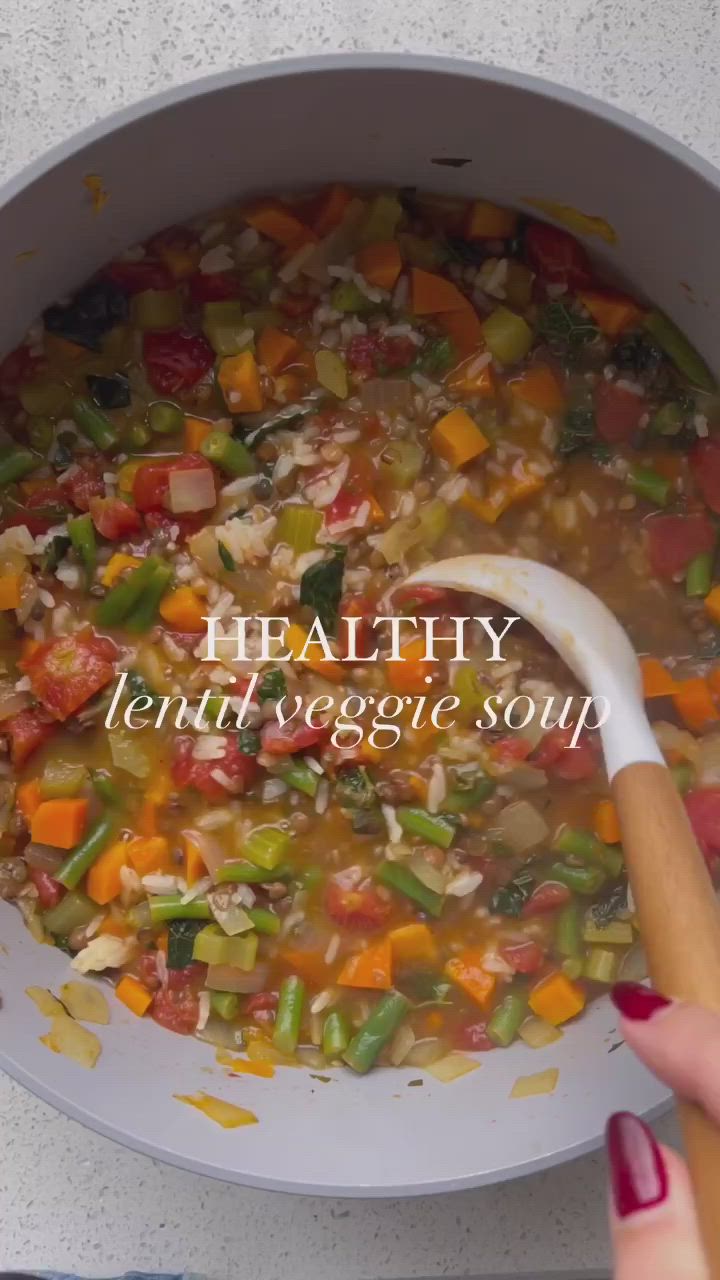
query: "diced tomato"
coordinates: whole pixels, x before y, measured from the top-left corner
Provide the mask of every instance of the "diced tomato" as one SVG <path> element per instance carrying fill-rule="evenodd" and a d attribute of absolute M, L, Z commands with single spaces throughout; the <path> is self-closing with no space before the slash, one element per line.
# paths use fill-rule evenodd
<path fill-rule="evenodd" d="M 417 348 L 408 337 L 397 336 L 388 338 L 377 335 L 357 335 L 350 340 L 347 348 L 346 357 L 350 369 L 365 376 L 370 376 L 407 367 L 412 363 L 417 354 Z"/>
<path fill-rule="evenodd" d="M 157 969 L 157 951 L 145 951 L 140 955 L 135 963 L 137 971 L 137 975 L 146 987 L 151 991 L 156 991 L 160 985 L 160 981 Z"/>
<path fill-rule="evenodd" d="M 716 530 L 707 515 L 700 513 L 688 515 L 664 515 L 653 517 L 645 524 L 648 536 L 648 553 L 653 572 L 662 578 L 671 579 L 685 571 L 690 561 L 698 555 L 712 550 L 716 540 Z"/>
<path fill-rule="evenodd" d="M 143 356 L 149 380 L 154 389 L 164 395 L 174 395 L 189 390 L 212 368 L 215 358 L 214 351 L 203 335 L 195 334 L 183 329 L 145 333 L 143 341 Z"/>
<path fill-rule="evenodd" d="M 537 886 L 522 909 L 522 917 L 527 918 L 545 914 L 567 904 L 571 898 L 571 891 L 565 886 L 559 883 L 548 881 Z"/>
<path fill-rule="evenodd" d="M 332 530 L 333 526 L 343 523 L 352 519 L 361 507 L 368 499 L 367 493 L 363 495 L 352 492 L 347 488 L 343 488 L 332 502 L 325 509 L 325 522 L 328 529 Z"/>
<path fill-rule="evenodd" d="M 361 932 L 366 932 L 381 928 L 389 917 L 392 906 L 391 901 L 381 893 L 379 889 L 372 885 L 354 889 L 345 887 L 336 880 L 331 879 L 328 883 L 325 896 L 325 908 L 328 915 L 340 927 Z"/>
<path fill-rule="evenodd" d="M 526 760 L 532 750 L 532 746 L 528 740 L 523 738 L 516 732 L 496 739 L 491 748 L 493 759 L 500 764 L 507 765 Z"/>
<path fill-rule="evenodd" d="M 597 752 L 593 742 L 587 735 L 581 734 L 575 747 L 569 746 L 576 731 L 572 725 L 565 728 L 557 727 L 551 729 L 545 734 L 532 759 L 532 763 L 541 769 L 547 770 L 555 777 L 568 781 L 577 781 L 587 779 L 593 776 L 597 770 L 599 761 Z"/>
<path fill-rule="evenodd" d="M 168 968 L 164 983 L 167 988 L 174 991 L 182 990 L 184 988 L 191 987 L 196 990 L 201 989 L 204 985 L 207 974 L 207 964 L 193 961 L 182 969 L 172 969 Z"/>
<path fill-rule="evenodd" d="M 41 645 L 18 664 L 21 670 L 29 676 L 33 692 L 46 709 L 58 720 L 65 720 L 113 679 L 117 649 L 109 639 L 97 635 L 90 629 L 51 640 Z"/>
<path fill-rule="evenodd" d="M 266 722 L 261 731 L 262 750 L 273 755 L 286 755 L 307 749 L 325 741 L 330 732 L 330 726 L 312 726 L 304 720 L 291 721 L 282 726 L 277 720 Z"/>
<path fill-rule="evenodd" d="M 122 261 L 111 263 L 105 268 L 103 274 L 107 276 L 122 290 L 128 294 L 132 295 L 150 290 L 168 290 L 173 288 L 175 283 L 171 274 L 162 262 L 145 259 L 136 262 Z"/>
<path fill-rule="evenodd" d="M 111 497 L 95 497 L 90 500 L 89 508 L 93 523 L 98 532 L 103 537 L 111 541 L 117 541 L 125 538 L 141 529 L 142 521 L 136 509 L 119 498 Z"/>
<path fill-rule="evenodd" d="M 278 304 L 283 313 L 289 317 L 295 318 L 308 313 L 317 305 L 317 298 L 311 295 L 301 295 L 288 293 L 282 298 Z"/>
<path fill-rule="evenodd" d="M 132 494 L 137 511 L 148 512 L 157 509 L 169 510 L 169 497 L 170 473 L 179 471 L 204 469 L 215 475 L 212 465 L 199 453 L 188 453 L 174 458 L 156 462 L 148 462 L 139 467 L 134 476 Z"/>
<path fill-rule="evenodd" d="M 196 273 L 191 276 L 188 282 L 191 300 L 194 305 L 201 305 L 208 302 L 231 300 L 239 298 L 242 292 L 241 282 L 237 273 L 232 271 L 217 273 Z"/>
<path fill-rule="evenodd" d="M 5 720 L 0 727 L 0 731 L 9 736 L 11 744 L 11 758 L 14 766 L 21 767 L 35 750 L 42 746 L 53 734 L 55 727 L 43 709 L 34 707 L 24 710 Z"/>
<path fill-rule="evenodd" d="M 470 1018 L 462 1023 L 457 1029 L 454 1036 L 454 1045 L 456 1049 L 474 1052 L 482 1052 L 491 1050 L 497 1047 L 487 1034 L 487 1021 Z"/>
<path fill-rule="evenodd" d="M 90 508 L 90 499 L 103 497 L 105 493 L 105 483 L 102 477 L 102 465 L 94 459 L 81 461 L 71 468 L 59 479 L 60 491 L 67 496 L 74 507 L 83 512 L 87 512 Z"/>
<path fill-rule="evenodd" d="M 235 736 L 227 735 L 225 739 L 225 753 L 221 759 L 209 760 L 199 760 L 193 757 L 194 739 L 190 737 L 178 737 L 175 741 L 175 752 L 172 768 L 173 781 L 179 789 L 193 788 L 212 800 L 227 800 L 230 794 L 243 794 L 255 781 L 260 770 L 255 756 L 245 754 L 240 750 Z M 214 774 L 221 773 L 226 781 L 220 781 Z"/>
<path fill-rule="evenodd" d="M 629 441 L 639 429 L 640 420 L 648 408 L 644 397 L 603 379 L 597 384 L 594 394 L 594 402 L 597 432 L 600 437 L 609 443 L 619 443 Z"/>
<path fill-rule="evenodd" d="M 0 361 L 0 396 L 10 398 L 16 396 L 20 386 L 25 382 L 30 381 L 42 361 L 40 357 L 31 355 L 29 347 L 22 345 L 13 350 Z"/>
<path fill-rule="evenodd" d="M 49 479 L 41 482 L 22 503 L 7 493 L 2 501 L 2 517 L 0 524 L 3 529 L 25 525 L 34 538 L 45 533 L 51 528 L 65 521 L 69 511 L 63 491 L 55 480 Z"/>
<path fill-rule="evenodd" d="M 499 954 L 516 972 L 526 974 L 535 972 L 542 966 L 544 959 L 544 952 L 538 943 L 531 939 L 511 944 L 506 944 L 500 947 Z"/>
<path fill-rule="evenodd" d="M 580 242 L 567 232 L 543 222 L 530 222 L 525 234 L 525 250 L 529 263 L 543 282 L 564 285 L 571 289 L 578 289 L 590 283 L 592 273 L 589 257 Z"/>
<path fill-rule="evenodd" d="M 684 798 L 686 810 L 697 842 L 708 864 L 712 865 L 720 856 L 720 787 L 694 790 L 687 793 Z"/>
<path fill-rule="evenodd" d="M 358 618 L 362 620 L 354 629 L 354 652 L 357 657 L 369 657 L 376 648 L 372 624 L 372 620 L 376 615 L 376 603 L 361 593 L 344 596 L 340 603 L 338 621 L 338 644 L 342 658 L 348 657 L 350 627 L 345 619 Z"/>
<path fill-rule="evenodd" d="M 703 439 L 696 444 L 690 454 L 690 460 L 696 484 L 707 506 L 715 513 L 720 513 L 720 439 Z"/>
<path fill-rule="evenodd" d="M 154 1020 L 168 1030 L 185 1035 L 193 1034 L 197 1026 L 199 1011 L 199 998 L 189 985 L 173 990 L 168 986 L 157 991 L 150 1011 Z"/>
<path fill-rule="evenodd" d="M 165 510 L 153 509 L 145 513 L 144 517 L 147 530 L 150 534 L 163 533 L 169 537 L 172 533 L 176 542 L 181 543 L 198 531 L 207 521 L 207 512 L 188 513 L 180 515 L 173 515 Z"/>
<path fill-rule="evenodd" d="M 264 1013 L 276 1010 L 279 998 L 278 993 L 273 991 L 265 991 L 256 993 L 248 997 L 245 1003 L 244 1012 L 252 1016 L 260 1012 Z"/>
<path fill-rule="evenodd" d="M 39 903 L 42 910 L 48 910 L 57 905 L 66 892 L 65 888 L 47 872 L 31 866 L 29 872 L 30 879 L 37 889 Z"/>

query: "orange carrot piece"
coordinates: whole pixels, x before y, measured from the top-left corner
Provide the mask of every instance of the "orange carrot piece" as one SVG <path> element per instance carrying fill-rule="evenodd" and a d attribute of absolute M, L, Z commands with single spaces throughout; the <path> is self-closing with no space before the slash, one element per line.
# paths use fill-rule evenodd
<path fill-rule="evenodd" d="M 29 824 L 41 803 L 41 793 L 39 780 L 35 778 L 19 786 L 17 790 L 16 801 L 17 807 Z"/>
<path fill-rule="evenodd" d="M 312 223 L 312 229 L 318 237 L 323 237 L 339 224 L 351 199 L 351 194 L 347 187 L 342 184 L 333 184 L 324 192 L 318 208 Z"/>
<path fill-rule="evenodd" d="M 716 667 L 709 672 L 706 678 L 709 686 L 714 695 L 720 697 L 720 667 Z"/>
<path fill-rule="evenodd" d="M 0 574 L 0 611 L 4 611 L 18 608 L 21 602 L 21 583 L 22 575 L 17 573 Z"/>
<path fill-rule="evenodd" d="M 331 971 L 324 958 L 324 951 L 288 947 L 279 949 L 278 958 L 284 969 L 290 974 L 296 975 L 304 979 L 309 985 L 321 987 L 328 985 L 331 975 Z"/>
<path fill-rule="evenodd" d="M 430 434 L 430 445 L 433 451 L 447 462 L 453 469 L 458 470 L 487 450 L 490 446 L 490 442 L 465 409 L 459 404 L 436 422 Z"/>
<path fill-rule="evenodd" d="M 704 609 L 715 623 L 720 624 L 720 586 L 715 586 L 704 599 Z"/>
<path fill-rule="evenodd" d="M 297 249 L 304 243 L 315 241 L 317 237 L 315 233 L 298 219 L 292 211 L 276 200 L 259 201 L 244 211 L 245 220 L 262 235 L 287 248 Z"/>
<path fill-rule="evenodd" d="M 33 815 L 31 825 L 31 837 L 34 842 L 48 844 L 54 847 L 67 850 L 74 848 L 82 838 L 87 820 L 88 800 L 80 798 L 65 798 L 44 801 L 40 804 Z"/>
<path fill-rule="evenodd" d="M 309 668 L 334 683 L 340 683 L 344 678 L 344 672 L 341 662 L 325 657 L 320 641 L 310 643 L 306 648 L 309 632 L 298 624 L 290 624 L 285 633 L 285 643 L 296 661 L 301 661 Z M 301 657 L 304 652 L 305 656 Z"/>
<path fill-rule="evenodd" d="M 337 977 L 337 985 L 376 990 L 389 990 L 392 985 L 392 944 L 388 937 L 380 942 L 348 958 Z"/>
<path fill-rule="evenodd" d="M 468 239 L 505 239 L 514 235 L 517 226 L 518 216 L 515 211 L 501 207 L 484 200 L 476 200 L 471 206 L 468 217 L 465 234 Z"/>
<path fill-rule="evenodd" d="M 237 413 L 259 412 L 263 409 L 265 401 L 256 360 L 252 352 L 244 351 L 236 355 L 225 357 L 220 363 L 216 377 L 229 411 Z"/>
<path fill-rule="evenodd" d="M 480 396 L 484 398 L 494 397 L 496 393 L 496 384 L 491 366 L 487 359 L 485 353 L 477 351 L 474 355 L 467 357 L 448 374 L 446 381 L 448 389 L 455 394 Z M 453 313 L 443 319 L 451 319 L 462 313 Z"/>
<path fill-rule="evenodd" d="M 404 964 L 416 965 L 423 964 L 432 965 L 436 963 L 438 955 L 438 948 L 432 933 L 428 926 L 421 922 L 414 922 L 391 930 L 388 935 L 391 943 L 394 960 Z"/>
<path fill-rule="evenodd" d="M 102 853 L 90 869 L 87 876 L 87 895 L 100 905 L 106 905 L 119 896 L 122 886 L 121 871 L 127 864 L 127 842 L 117 841 Z"/>
<path fill-rule="evenodd" d="M 97 933 L 100 934 L 124 938 L 132 935 L 136 932 L 131 925 L 125 920 L 114 916 L 109 912 L 98 926 Z"/>
<path fill-rule="evenodd" d="M 411 268 L 411 304 L 413 313 L 417 315 L 426 315 L 463 310 L 468 306 L 468 301 L 455 284 L 443 277 L 417 268 Z"/>
<path fill-rule="evenodd" d="M 638 324 L 643 314 L 642 310 L 632 298 L 613 290 L 586 290 L 578 293 L 578 298 L 590 313 L 603 334 L 610 336 L 616 336 L 625 330 Z"/>
<path fill-rule="evenodd" d="M 621 833 L 618 814 L 613 801 L 609 799 L 603 799 L 596 804 L 593 817 L 593 828 L 596 836 L 605 844 L 615 844 L 621 842 Z"/>
<path fill-rule="evenodd" d="M 160 617 L 176 630 L 181 632 L 201 634 L 207 630 L 207 624 L 203 615 L 206 614 L 208 606 L 187 584 L 177 588 L 163 597 L 159 607 Z"/>
<path fill-rule="evenodd" d="M 183 840 L 185 859 L 185 879 L 190 889 L 195 883 L 207 875 L 207 869 L 199 846 L 190 836 L 184 835 Z"/>
<path fill-rule="evenodd" d="M 706 680 L 700 676 L 678 682 L 672 696 L 675 707 L 688 729 L 699 733 L 710 723 L 720 720 L 720 712 Z"/>
<path fill-rule="evenodd" d="M 364 247 L 356 255 L 357 268 L 369 285 L 388 291 L 394 288 L 402 269 L 402 260 L 398 242 L 393 241 L 375 242 Z"/>
<path fill-rule="evenodd" d="M 194 453 L 199 451 L 203 442 L 214 429 L 213 424 L 206 420 L 190 416 L 186 416 L 184 420 L 184 451 Z"/>
<path fill-rule="evenodd" d="M 674 678 L 665 668 L 659 659 L 651 657 L 644 657 L 639 659 L 642 681 L 643 695 L 646 700 L 658 697 L 672 696 L 678 686 Z"/>
<path fill-rule="evenodd" d="M 486 972 L 482 966 L 485 954 L 482 948 L 468 948 L 446 962 L 444 973 L 482 1008 L 487 1008 L 492 998 L 496 984 L 496 978 L 494 974 Z"/>
<path fill-rule="evenodd" d="M 582 1011 L 587 1000 L 582 988 L 561 972 L 553 972 L 543 979 L 533 988 L 529 998 L 529 1006 L 536 1015 L 555 1026 L 567 1021 Z"/>
<path fill-rule="evenodd" d="M 131 975 L 125 975 L 118 983 L 115 989 L 116 996 L 130 1011 L 140 1017 L 146 1013 L 153 1001 L 153 995 L 141 981 Z"/>
<path fill-rule="evenodd" d="M 513 397 L 547 414 L 555 414 L 565 407 L 565 396 L 557 377 L 547 365 L 537 364 L 527 369 L 523 374 L 509 382 L 508 389 Z"/>
<path fill-rule="evenodd" d="M 269 326 L 262 330 L 257 343 L 257 352 L 259 363 L 265 366 L 270 374 L 274 375 L 280 373 L 293 359 L 300 351 L 301 345 L 297 338 L 275 327 Z"/>
<path fill-rule="evenodd" d="M 169 842 L 165 836 L 153 836 L 151 837 L 139 837 L 132 840 L 126 845 L 127 855 L 130 864 L 140 877 L 157 872 L 172 871 L 172 865 L 170 859 Z"/>
<path fill-rule="evenodd" d="M 394 693 L 404 695 L 426 693 L 429 687 L 426 683 L 426 677 L 437 673 L 438 668 L 437 663 L 423 661 L 426 647 L 424 638 L 416 638 L 400 648 L 401 661 L 387 663 L 385 667 L 387 682 Z"/>
<path fill-rule="evenodd" d="M 463 297 L 463 305 L 456 310 L 444 312 L 439 317 L 439 323 L 452 342 L 458 357 L 462 358 L 470 356 L 484 348 L 484 335 L 480 319 L 477 313 L 469 300 Z"/>

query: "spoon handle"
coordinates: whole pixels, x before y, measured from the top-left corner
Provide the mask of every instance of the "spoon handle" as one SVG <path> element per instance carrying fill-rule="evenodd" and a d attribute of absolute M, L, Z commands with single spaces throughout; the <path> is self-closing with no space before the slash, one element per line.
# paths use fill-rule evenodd
<path fill-rule="evenodd" d="M 623 846 L 652 982 L 662 994 L 697 1003 L 720 1014 L 720 911 L 705 863 L 695 840 L 681 800 L 669 771 L 663 764 L 637 763 L 623 767 L 610 784 L 623 833 Z M 720 1280 L 720 1127 L 697 1105 L 680 1099 L 679 1112 L 706 1250 L 710 1260 L 712 1280 Z"/>

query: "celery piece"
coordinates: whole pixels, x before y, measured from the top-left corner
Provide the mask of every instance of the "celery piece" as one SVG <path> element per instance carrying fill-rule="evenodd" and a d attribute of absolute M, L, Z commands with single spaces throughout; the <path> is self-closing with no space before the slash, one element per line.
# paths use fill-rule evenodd
<path fill-rule="evenodd" d="M 171 435 L 182 431 L 184 424 L 184 415 L 182 410 L 171 401 L 155 401 L 148 407 L 148 425 L 153 434 Z"/>
<path fill-rule="evenodd" d="M 70 397 L 70 392 L 67 386 L 60 382 L 38 381 L 22 385 L 19 389 L 18 398 L 25 412 L 32 415 L 41 415 L 60 416 L 68 408 Z"/>
<path fill-rule="evenodd" d="M 291 844 L 290 834 L 277 827 L 267 826 L 253 830 L 244 843 L 243 850 L 243 856 L 254 864 L 267 870 L 271 871 L 281 863 Z"/>
<path fill-rule="evenodd" d="M 359 233 L 359 243 L 363 246 L 373 243 L 393 240 L 403 217 L 403 208 L 397 196 L 391 193 L 381 193 L 374 198 L 361 225 Z"/>
<path fill-rule="evenodd" d="M 526 356 L 532 345 L 533 333 L 526 321 L 519 315 L 504 306 L 498 306 L 483 323 L 482 327 L 487 347 L 495 360 L 504 365 L 511 365 L 519 362 Z"/>
<path fill-rule="evenodd" d="M 88 924 L 98 915 L 99 907 L 83 893 L 76 890 L 67 893 L 56 906 L 52 907 L 41 916 L 43 924 L 48 931 L 58 937 L 66 937 L 75 929 Z"/>
<path fill-rule="evenodd" d="M 177 289 L 160 290 L 149 289 L 134 296 L 132 310 L 134 325 L 143 330 L 171 329 L 179 324 L 183 315 L 183 306 L 181 296 Z"/>
<path fill-rule="evenodd" d="M 87 779 L 87 770 L 85 764 L 68 762 L 52 759 L 46 763 L 40 782 L 40 794 L 42 799 L 63 798 L 76 796 Z"/>
<path fill-rule="evenodd" d="M 315 366 L 317 379 L 320 385 L 329 391 L 339 399 L 346 399 L 348 395 L 348 380 L 347 371 L 344 361 L 336 352 L 325 349 L 321 349 L 315 353 Z"/>
<path fill-rule="evenodd" d="M 275 532 L 275 543 L 286 543 L 298 556 L 315 549 L 317 536 L 323 524 L 323 513 L 306 504 L 291 504 L 283 507 L 279 517 Z"/>
<path fill-rule="evenodd" d="M 108 731 L 107 738 L 113 765 L 137 778 L 144 779 L 150 775 L 152 765 L 149 757 L 133 731 L 118 727 Z"/>
<path fill-rule="evenodd" d="M 319 776 L 303 761 L 295 761 L 280 774 L 283 781 L 291 788 L 302 792 L 312 798 L 316 795 L 319 783 Z"/>
<path fill-rule="evenodd" d="M 591 944 L 605 944 L 626 946 L 632 944 L 634 937 L 632 925 L 629 921 L 613 920 L 602 926 L 597 925 L 591 918 L 587 918 L 583 925 L 582 932 L 583 942 Z"/>
<path fill-rule="evenodd" d="M 558 952 L 568 958 L 577 957 L 581 952 L 582 926 L 579 908 L 575 902 L 569 902 L 559 913 L 556 921 L 555 932 L 555 945 Z"/>
<path fill-rule="evenodd" d="M 235 993 L 227 992 L 213 991 L 210 995 L 210 1003 L 211 1011 L 216 1014 L 225 1021 L 231 1021 L 237 1016 L 240 1006 L 239 996 Z"/>
<path fill-rule="evenodd" d="M 396 488 L 404 490 L 409 488 L 421 473 L 425 456 L 425 450 L 415 442 L 402 440 L 388 442 L 379 457 L 378 470 L 381 478 Z"/>
<path fill-rule="evenodd" d="M 224 934 L 219 925 L 212 924 L 201 930 L 196 936 L 193 947 L 193 960 L 213 965 L 227 965 L 247 971 L 251 970 L 254 966 L 257 953 L 258 941 L 257 935 L 253 933 L 230 937 Z"/>
<path fill-rule="evenodd" d="M 229 300 L 206 303 L 203 308 L 202 317 L 202 329 L 216 354 L 224 357 L 238 354 L 242 351 L 252 348 L 253 344 L 252 336 L 248 338 L 248 332 L 251 328 L 244 315 L 242 304 L 236 301 Z"/>
<path fill-rule="evenodd" d="M 615 981 L 619 965 L 619 955 L 616 951 L 607 950 L 601 947 L 592 947 L 587 956 L 583 968 L 583 976 L 589 980 L 605 984 L 611 984 Z"/>
<path fill-rule="evenodd" d="M 377 305 L 359 287 L 353 280 L 338 281 L 332 290 L 330 297 L 330 305 L 335 311 L 347 313 L 361 313 L 374 310 Z"/>
<path fill-rule="evenodd" d="M 287 323 L 287 317 L 279 310 L 272 308 L 264 308 L 246 312 L 244 319 L 246 327 L 250 328 L 256 336 L 263 329 L 269 327 L 277 327 Z"/>

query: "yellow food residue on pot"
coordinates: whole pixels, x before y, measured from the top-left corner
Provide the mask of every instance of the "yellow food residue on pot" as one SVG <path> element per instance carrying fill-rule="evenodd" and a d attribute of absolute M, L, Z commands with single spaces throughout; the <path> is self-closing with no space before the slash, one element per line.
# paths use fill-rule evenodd
<path fill-rule="evenodd" d="M 546 199 L 524 197 L 524 202 L 536 208 L 569 229 L 576 234 L 596 236 L 610 244 L 616 244 L 618 239 L 617 233 L 611 223 L 602 216 L 583 213 L 572 206 Z"/>
<path fill-rule="evenodd" d="M 96 214 L 100 212 L 109 199 L 109 194 L 104 187 L 101 177 L 96 174 L 89 174 L 83 177 L 82 181 L 91 196 L 93 212 Z"/>
<path fill-rule="evenodd" d="M 236 1056 L 226 1050 L 219 1049 L 216 1053 L 216 1062 L 235 1074 L 246 1074 L 264 1078 L 273 1078 L 275 1074 L 275 1068 L 271 1063 L 259 1061 L 255 1062 Z"/>
<path fill-rule="evenodd" d="M 512 1099 L 522 1098 L 552 1094 L 557 1086 L 559 1075 L 559 1068 L 549 1068 L 541 1072 L 532 1075 L 517 1077 L 509 1096 Z"/>
<path fill-rule="evenodd" d="M 239 1127 L 258 1123 L 258 1118 L 254 1113 L 244 1108 L 239 1107 L 214 1096 L 200 1092 L 193 1095 L 172 1095 L 175 1099 L 200 1111 L 222 1127 L 226 1129 L 233 1129 Z"/>
<path fill-rule="evenodd" d="M 37 249 L 27 249 L 16 254 L 14 259 L 18 262 L 22 262 L 27 261 L 34 257 L 38 251 Z"/>

